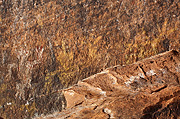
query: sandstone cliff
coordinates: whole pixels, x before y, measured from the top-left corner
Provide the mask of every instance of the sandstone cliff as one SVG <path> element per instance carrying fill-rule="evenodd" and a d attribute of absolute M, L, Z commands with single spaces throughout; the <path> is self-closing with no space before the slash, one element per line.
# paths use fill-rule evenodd
<path fill-rule="evenodd" d="M 51 115 L 46 116 L 37 118 L 38 119 L 44 118 L 49 119 L 57 118 L 62 119 L 76 119 L 74 118 L 83 119 L 173 119 L 179 119 L 180 117 L 180 54 L 176 51 L 169 51 L 152 57 L 126 66 L 116 66 L 107 69 L 101 72 L 83 80 L 78 82 L 77 84 L 67 89 L 63 89 L 63 93 L 67 102 L 67 108 L 61 112 L 57 112 Z"/>

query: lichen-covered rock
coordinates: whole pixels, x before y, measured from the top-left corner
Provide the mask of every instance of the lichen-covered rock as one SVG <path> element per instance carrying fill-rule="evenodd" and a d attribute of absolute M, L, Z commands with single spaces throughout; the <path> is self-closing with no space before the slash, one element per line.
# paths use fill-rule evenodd
<path fill-rule="evenodd" d="M 173 50 L 142 60 L 130 65 L 124 66 L 116 66 L 107 69 L 101 72 L 83 80 L 78 82 L 78 83 L 70 88 L 63 90 L 67 105 L 66 109 L 61 112 L 57 112 L 52 115 L 50 115 L 43 117 L 38 117 L 38 119 L 43 118 L 58 118 L 63 119 L 65 118 L 72 119 L 76 118 L 81 119 L 87 118 L 85 119 L 102 119 L 100 118 L 107 119 L 151 119 L 168 118 L 166 119 L 175 118 L 175 119 L 180 118 L 180 53 Z"/>

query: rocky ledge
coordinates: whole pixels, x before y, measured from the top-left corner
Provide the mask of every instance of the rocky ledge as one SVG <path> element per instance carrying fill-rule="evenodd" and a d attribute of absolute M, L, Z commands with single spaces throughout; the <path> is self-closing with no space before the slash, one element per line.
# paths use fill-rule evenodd
<path fill-rule="evenodd" d="M 57 112 L 50 115 L 41 117 L 37 117 L 38 119 L 45 118 L 55 118 L 66 119 L 64 118 L 72 119 L 70 118 L 87 119 L 103 119 L 117 119 L 162 119 L 167 118 L 180 119 L 180 84 L 179 86 L 180 78 L 180 54 L 176 51 L 172 50 L 143 60 L 130 65 L 124 66 L 115 66 L 107 69 L 101 72 L 83 80 L 78 82 L 77 84 L 67 89 L 63 90 L 64 95 L 67 103 L 66 109 L 61 112 Z"/>

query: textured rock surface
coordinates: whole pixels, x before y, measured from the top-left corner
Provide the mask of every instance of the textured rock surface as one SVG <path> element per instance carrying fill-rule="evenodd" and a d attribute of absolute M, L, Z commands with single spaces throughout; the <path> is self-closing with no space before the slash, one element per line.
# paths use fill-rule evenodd
<path fill-rule="evenodd" d="M 99 72 L 111 66 L 131 64 L 135 62 L 143 59 L 172 49 L 180 51 L 180 4 L 179 0 L 0 0 L 0 117 L 13 119 L 30 118 L 36 115 L 47 114 L 62 110 L 66 104 L 63 96 L 59 93 L 54 93 L 60 90 L 69 87 L 81 80 Z M 79 103 L 82 101 L 80 97 L 75 103 Z M 72 107 L 69 102 L 68 107 Z M 94 93 L 101 90 L 97 89 Z M 153 74 L 152 70 L 149 74 Z"/>
<path fill-rule="evenodd" d="M 165 119 L 163 118 L 169 119 L 171 118 L 176 119 L 180 119 L 180 67 L 180 54 L 176 51 L 170 51 L 163 53 L 127 66 L 116 66 L 107 69 L 101 72 L 83 80 L 78 82 L 78 83 L 70 88 L 63 90 L 63 93 L 67 102 L 67 106 L 65 110 L 59 113 L 54 113 L 53 115 L 49 115 L 43 118 L 69 118 L 74 118 L 83 119 L 87 118 L 92 119 L 98 118 L 99 119 L 104 118 L 111 119 L 115 118 L 116 119 Z"/>

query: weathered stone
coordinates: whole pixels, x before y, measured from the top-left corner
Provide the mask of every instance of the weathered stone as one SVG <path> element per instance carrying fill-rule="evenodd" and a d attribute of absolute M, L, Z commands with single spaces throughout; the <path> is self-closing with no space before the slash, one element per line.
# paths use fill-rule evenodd
<path fill-rule="evenodd" d="M 98 119 L 104 118 L 111 119 L 143 119 L 176 118 L 174 119 L 180 118 L 180 84 L 179 86 L 180 78 L 180 54 L 176 51 L 172 50 L 143 60 L 130 65 L 124 66 L 116 66 L 107 69 L 101 72 L 83 80 L 78 82 L 76 85 L 64 90 L 64 95 L 66 99 L 67 103 L 66 109 L 61 112 L 57 112 L 52 115 L 47 116 L 42 118 L 49 118 L 47 117 L 64 119 L 65 118 L 72 119 L 76 118 L 81 119 Z"/>
<path fill-rule="evenodd" d="M 180 51 L 180 4 L 179 0 L 0 0 L 0 117 L 13 119 L 26 118 L 31 118 L 37 115 L 47 114 L 62 110 L 66 104 L 62 95 L 57 92 L 75 84 L 79 81 L 112 66 L 130 64 L 143 59 L 172 49 Z M 162 75 L 159 69 L 150 70 L 140 64 L 137 70 L 135 65 L 129 67 L 134 68 L 137 72 L 133 74 L 133 70 L 123 71 L 119 69 L 119 73 L 123 72 L 127 74 L 130 72 L 133 76 L 128 76 L 117 73 L 113 71 L 109 71 L 108 76 L 104 74 L 98 76 L 103 78 L 96 78 L 100 80 L 93 85 L 91 81 L 79 83 L 75 90 L 75 94 L 80 95 L 88 94 L 86 98 L 96 97 L 98 99 L 104 96 L 117 96 L 120 94 L 126 95 L 127 90 L 154 92 L 167 86 L 163 83 L 158 83 L 147 88 L 142 86 L 155 82 L 156 75 Z M 176 79 L 176 75 L 168 71 L 163 77 L 167 79 L 166 81 L 170 82 L 174 85 L 175 81 L 171 82 L 170 78 Z M 75 102 L 67 101 L 69 108 L 83 102 L 84 98 L 77 98 Z M 122 75 L 122 80 L 114 78 L 114 75 L 118 77 L 118 75 Z M 148 83 L 143 77 L 152 78 Z M 141 70 L 141 67 L 148 73 L 144 75 Z M 166 73 L 166 67 L 161 71 Z M 180 69 L 172 69 L 173 72 Z M 100 113 L 106 114 L 102 110 Z M 123 86 L 118 85 L 123 83 Z M 135 80 L 140 82 L 133 82 Z M 127 85 L 129 87 L 123 88 Z M 105 108 L 105 112 L 110 112 L 106 110 Z"/>

